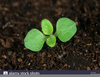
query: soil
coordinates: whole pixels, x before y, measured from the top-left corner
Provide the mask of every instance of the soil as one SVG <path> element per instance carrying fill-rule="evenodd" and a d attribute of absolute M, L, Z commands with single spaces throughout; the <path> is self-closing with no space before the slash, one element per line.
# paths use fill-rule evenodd
<path fill-rule="evenodd" d="M 0 70 L 100 70 L 100 0 L 0 0 Z M 56 45 L 52 48 L 51 48 L 45 43 L 43 47 L 40 51 L 36 52 L 34 52 L 24 47 L 24 39 L 26 35 L 31 29 L 36 28 L 40 30 L 41 32 L 41 20 L 45 18 L 51 21 L 53 25 L 54 29 L 54 33 L 56 29 L 56 24 L 57 20 L 62 17 L 67 17 L 71 19 L 76 22 L 77 26 L 77 31 L 75 35 L 67 42 L 61 42 L 57 37 L 57 40 Z"/>

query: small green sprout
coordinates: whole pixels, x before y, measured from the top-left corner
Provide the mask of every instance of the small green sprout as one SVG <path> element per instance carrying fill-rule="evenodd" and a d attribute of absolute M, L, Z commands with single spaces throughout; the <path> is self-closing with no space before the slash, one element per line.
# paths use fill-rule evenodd
<path fill-rule="evenodd" d="M 37 29 L 31 29 L 26 36 L 24 40 L 25 47 L 33 51 L 40 51 L 42 48 L 46 40 L 47 45 L 51 47 L 54 47 L 56 43 L 56 36 L 63 42 L 67 42 L 69 40 L 73 37 L 77 30 L 76 25 L 76 23 L 68 18 L 64 17 L 62 18 L 60 18 L 57 22 L 56 27 L 56 31 L 53 35 L 53 27 L 50 21 L 46 19 L 43 19 L 41 23 L 41 25 L 43 33 L 41 32 Z"/>

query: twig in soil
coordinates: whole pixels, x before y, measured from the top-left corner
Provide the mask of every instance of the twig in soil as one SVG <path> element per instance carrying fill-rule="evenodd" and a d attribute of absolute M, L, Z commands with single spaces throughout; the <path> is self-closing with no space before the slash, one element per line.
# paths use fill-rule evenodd
<path fill-rule="evenodd" d="M 14 24 L 30 24 L 30 22 L 19 22 L 18 20 L 18 22 L 11 20 L 11 23 Z"/>
<path fill-rule="evenodd" d="M 71 42 L 69 45 L 68 43 L 68 45 L 64 47 L 64 49 L 68 46 L 72 44 Z"/>
<path fill-rule="evenodd" d="M 60 59 L 68 53 L 66 52 L 63 53 L 57 57 Z"/>
<path fill-rule="evenodd" d="M 10 20 L 9 22 L 2 26 L 3 29 L 7 27 L 7 26 L 11 24 Z"/>

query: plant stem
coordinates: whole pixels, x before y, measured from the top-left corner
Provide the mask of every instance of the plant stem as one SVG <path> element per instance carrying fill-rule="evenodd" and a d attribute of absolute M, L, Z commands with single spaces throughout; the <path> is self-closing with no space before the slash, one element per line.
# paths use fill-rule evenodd
<path fill-rule="evenodd" d="M 54 36 L 56 36 L 61 32 L 59 31 L 60 32 L 56 32 L 55 31 Z"/>
<path fill-rule="evenodd" d="M 46 41 L 49 36 L 45 36 L 45 41 Z"/>

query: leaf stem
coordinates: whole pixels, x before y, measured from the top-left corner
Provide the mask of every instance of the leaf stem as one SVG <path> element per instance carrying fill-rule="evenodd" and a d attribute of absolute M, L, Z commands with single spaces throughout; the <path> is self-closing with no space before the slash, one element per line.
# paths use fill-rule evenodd
<path fill-rule="evenodd" d="M 60 32 L 56 32 L 55 31 L 54 36 L 56 36 L 61 32 L 59 31 Z"/>
<path fill-rule="evenodd" d="M 45 34 L 45 42 L 49 36 L 46 36 Z"/>

